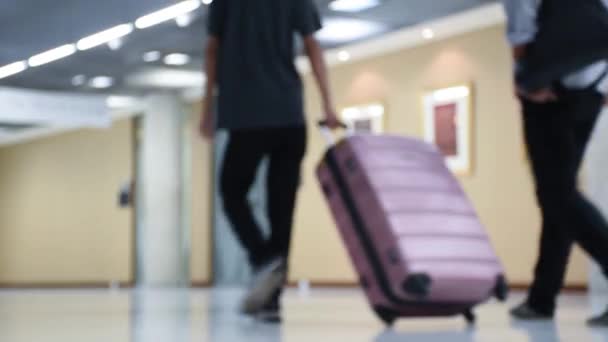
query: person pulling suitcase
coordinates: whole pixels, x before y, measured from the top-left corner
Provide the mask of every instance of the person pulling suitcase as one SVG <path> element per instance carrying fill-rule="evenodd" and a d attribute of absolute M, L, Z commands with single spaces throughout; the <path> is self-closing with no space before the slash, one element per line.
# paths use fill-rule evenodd
<path fill-rule="evenodd" d="M 214 0 L 210 6 L 206 60 L 207 88 L 200 129 L 204 138 L 211 139 L 216 129 L 226 129 L 231 133 L 221 171 L 220 189 L 226 214 L 239 240 L 247 252 L 254 274 L 252 285 L 242 303 L 241 312 L 269 322 L 281 321 L 279 301 L 282 287 L 286 277 L 294 210 L 302 160 L 305 154 L 307 137 L 301 81 L 294 64 L 294 33 L 301 37 L 323 100 L 323 110 L 330 127 L 339 127 L 329 87 L 326 67 L 321 48 L 313 34 L 321 28 L 319 13 L 312 0 L 265 0 L 262 5 L 258 1 L 244 0 Z M 270 159 L 267 179 L 268 215 L 271 228 L 270 238 L 265 240 L 253 214 L 247 196 L 261 161 L 266 157 Z M 217 117 L 212 115 L 213 98 L 216 85 L 219 92 Z"/>

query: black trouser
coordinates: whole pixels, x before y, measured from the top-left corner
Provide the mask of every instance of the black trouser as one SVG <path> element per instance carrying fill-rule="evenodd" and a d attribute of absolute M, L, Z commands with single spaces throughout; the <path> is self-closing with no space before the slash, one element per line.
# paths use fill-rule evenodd
<path fill-rule="evenodd" d="M 535 309 L 546 314 L 553 314 L 556 304 L 556 298 L 564 283 L 566 268 L 573 244 L 577 243 L 602 266 L 604 272 L 608 271 L 608 224 L 599 211 L 584 196 L 577 188 L 578 173 L 589 140 L 603 104 L 603 96 L 591 88 L 584 90 L 567 90 L 557 86 L 558 101 L 544 104 L 533 103 L 522 99 L 525 136 L 536 185 L 537 198 L 542 214 L 543 222 L 539 258 L 535 273 L 535 279 L 529 295 L 528 303 Z"/>
<path fill-rule="evenodd" d="M 280 256 L 287 259 L 289 252 L 296 195 L 300 180 L 300 170 L 306 147 L 306 129 L 302 126 L 295 127 L 241 130 L 231 131 L 223 164 L 220 184 L 225 212 L 238 238 L 246 250 L 252 265 L 256 267 L 274 257 Z M 269 165 L 267 177 L 267 213 L 271 229 L 270 239 L 265 239 L 248 202 L 248 195 L 263 157 L 269 157 Z"/>

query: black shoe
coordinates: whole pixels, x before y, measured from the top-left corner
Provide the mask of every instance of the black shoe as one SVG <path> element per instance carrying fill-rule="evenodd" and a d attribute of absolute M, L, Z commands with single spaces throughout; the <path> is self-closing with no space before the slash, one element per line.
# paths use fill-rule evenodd
<path fill-rule="evenodd" d="M 587 321 L 587 325 L 591 327 L 608 327 L 608 310 L 600 315 L 591 318 Z"/>
<path fill-rule="evenodd" d="M 241 312 L 248 315 L 255 315 L 272 302 L 273 296 L 284 284 L 286 275 L 285 267 L 285 263 L 282 258 L 276 258 L 265 264 L 255 270 L 252 284 L 241 305 Z"/>
<path fill-rule="evenodd" d="M 550 320 L 553 319 L 553 315 L 548 314 L 544 314 L 534 309 L 527 303 L 524 303 L 512 309 L 510 313 L 512 317 L 519 320 L 536 321 Z"/>
<path fill-rule="evenodd" d="M 260 311 L 255 315 L 255 319 L 259 321 L 259 322 L 271 324 L 278 324 L 282 323 L 282 320 L 281 311 L 279 307 L 268 307 L 270 308 L 265 308 Z"/>
<path fill-rule="evenodd" d="M 259 312 L 255 314 L 255 319 L 262 323 L 274 324 L 278 324 L 282 322 L 281 311 L 281 295 L 282 291 L 278 290 L 272 296 L 268 304 L 265 305 Z"/>

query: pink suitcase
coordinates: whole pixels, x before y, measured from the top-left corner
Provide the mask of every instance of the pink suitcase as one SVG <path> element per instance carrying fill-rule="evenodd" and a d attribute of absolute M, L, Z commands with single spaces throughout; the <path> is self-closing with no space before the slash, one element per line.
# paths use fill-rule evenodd
<path fill-rule="evenodd" d="M 503 302 L 506 298 L 508 290 L 503 269 L 471 204 L 457 180 L 446 167 L 442 156 L 435 147 L 415 139 L 393 136 L 355 135 L 344 139 L 329 150 L 317 170 L 318 177 L 351 258 L 360 277 L 360 281 L 375 312 L 389 327 L 399 317 L 423 317 L 463 315 L 471 325 L 475 322 L 472 308 L 494 296 Z"/>

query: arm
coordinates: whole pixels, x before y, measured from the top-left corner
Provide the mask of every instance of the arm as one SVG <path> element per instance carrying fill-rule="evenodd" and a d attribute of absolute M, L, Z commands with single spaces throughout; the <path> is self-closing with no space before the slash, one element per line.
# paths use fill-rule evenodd
<path fill-rule="evenodd" d="M 201 133 L 205 138 L 210 138 L 214 135 L 215 124 L 213 116 L 214 95 L 217 79 L 217 59 L 220 43 L 218 37 L 211 36 L 208 41 L 205 54 L 205 63 L 206 85 L 202 116 L 201 121 Z"/>
<path fill-rule="evenodd" d="M 319 89 L 322 100 L 322 104 L 326 123 L 331 128 L 337 128 L 341 126 L 336 114 L 334 107 L 333 98 L 330 90 L 328 72 L 322 49 L 314 34 L 322 28 L 321 18 L 315 4 L 312 0 L 300 0 L 294 2 L 293 26 L 295 31 L 299 33 L 303 40 L 305 53 L 309 59 L 315 79 Z"/>
<path fill-rule="evenodd" d="M 307 35 L 304 39 L 305 52 L 309 59 L 311 64 L 313 73 L 321 95 L 323 107 L 329 126 L 335 129 L 338 124 L 339 125 L 337 116 L 334 109 L 333 100 L 329 85 L 328 72 L 322 49 L 319 43 L 313 35 Z"/>
<path fill-rule="evenodd" d="M 205 51 L 205 73 L 207 80 L 201 120 L 200 125 L 200 131 L 204 138 L 212 139 L 215 131 L 215 118 L 213 115 L 214 92 L 217 85 L 217 64 L 226 15 L 227 9 L 225 0 L 214 0 L 209 7 L 208 26 L 208 39 Z"/>
<path fill-rule="evenodd" d="M 516 65 L 525 56 L 527 47 L 535 38 L 538 31 L 537 18 L 541 0 L 502 0 L 507 18 L 507 37 L 512 47 L 512 55 Z M 516 93 L 534 102 L 543 103 L 556 100 L 557 98 L 552 89 L 548 88 L 539 90 L 531 93 L 527 93 L 521 90 L 516 85 Z"/>
<path fill-rule="evenodd" d="M 525 49 L 528 44 L 533 41 L 538 30 L 537 23 L 537 15 L 540 3 L 540 0 L 502 0 L 507 18 L 507 37 L 513 49 L 513 56 L 516 61 L 522 58 L 525 54 Z"/>

